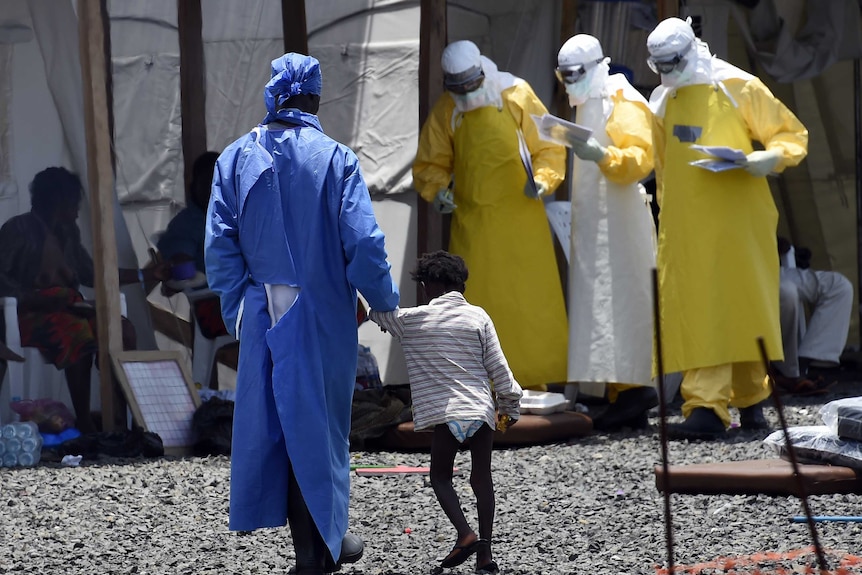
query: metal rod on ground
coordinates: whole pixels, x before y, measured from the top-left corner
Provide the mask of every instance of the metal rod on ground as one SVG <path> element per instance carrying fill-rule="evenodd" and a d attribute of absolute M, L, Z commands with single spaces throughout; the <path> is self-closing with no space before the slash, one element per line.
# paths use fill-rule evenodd
<path fill-rule="evenodd" d="M 862 152 L 862 100 L 862 66 L 858 57 L 853 61 L 853 90 L 854 112 L 854 138 L 855 152 L 854 157 L 858 158 Z M 855 166 L 856 216 L 857 266 L 857 285 L 862 286 L 862 167 L 857 161 Z M 858 290 L 857 312 L 860 344 L 862 346 L 862 290 Z"/>
<path fill-rule="evenodd" d="M 862 517 L 858 516 L 814 516 L 809 519 L 815 522 L 843 522 L 862 523 Z M 800 523 L 807 522 L 809 518 L 805 516 L 795 516 L 791 519 L 793 523 Z"/>
<path fill-rule="evenodd" d="M 785 446 L 793 471 L 798 486 L 799 494 L 811 536 L 820 570 L 824 573 L 828 571 L 828 566 L 808 502 L 807 492 L 793 445 L 789 437 L 787 424 L 783 408 L 783 404 L 778 392 L 772 384 L 772 379 L 769 377 L 770 393 L 776 408 L 784 438 Z M 764 339 L 760 336 L 757 341 L 761 357 L 766 373 L 769 373 L 769 360 Z"/>
<path fill-rule="evenodd" d="M 664 516 L 666 536 L 667 560 L 667 573 L 672 575 L 674 571 L 674 551 L 673 528 L 671 510 L 671 498 L 667 429 L 667 404 L 665 396 L 663 360 L 662 353 L 660 321 L 660 312 L 658 274 L 656 268 L 652 268 L 653 306 L 657 380 L 657 388 L 659 399 L 659 408 L 660 422 L 659 431 L 661 450 L 663 481 Z"/>

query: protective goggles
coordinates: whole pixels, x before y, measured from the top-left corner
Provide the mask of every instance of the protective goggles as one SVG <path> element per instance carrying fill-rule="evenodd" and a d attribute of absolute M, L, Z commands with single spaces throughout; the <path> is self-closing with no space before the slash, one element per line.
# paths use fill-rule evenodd
<path fill-rule="evenodd" d="M 689 51 L 691 47 L 690 43 L 686 48 L 669 58 L 665 56 L 660 59 L 651 56 L 647 58 L 647 64 L 652 71 L 657 74 L 668 74 L 674 71 L 679 65 L 685 61 L 685 56 Z"/>
<path fill-rule="evenodd" d="M 483 70 L 479 65 L 462 72 L 455 74 L 444 74 L 444 88 L 449 91 L 454 93 L 463 95 L 476 90 L 482 85 L 485 77 Z"/>
<path fill-rule="evenodd" d="M 600 59 L 595 61 L 573 66 L 569 66 L 562 68 L 558 66 L 555 70 L 555 75 L 560 82 L 564 84 L 574 84 L 583 78 L 587 73 L 591 69 L 601 62 L 603 61 Z"/>

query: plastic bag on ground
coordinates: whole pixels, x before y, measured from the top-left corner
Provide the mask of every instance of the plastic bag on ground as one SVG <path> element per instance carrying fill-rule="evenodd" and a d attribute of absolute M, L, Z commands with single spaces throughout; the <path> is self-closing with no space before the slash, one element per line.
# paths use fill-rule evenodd
<path fill-rule="evenodd" d="M 837 436 L 829 426 L 806 426 L 792 427 L 788 429 L 788 436 L 799 461 L 804 463 L 829 464 L 862 469 L 862 442 L 843 439 Z M 772 447 L 781 458 L 788 459 L 788 455 L 783 431 L 777 430 L 764 439 L 764 443 Z"/>
<path fill-rule="evenodd" d="M 820 412 L 822 420 L 835 434 L 843 439 L 849 439 L 862 442 L 862 397 L 852 397 L 829 402 L 821 407 Z"/>

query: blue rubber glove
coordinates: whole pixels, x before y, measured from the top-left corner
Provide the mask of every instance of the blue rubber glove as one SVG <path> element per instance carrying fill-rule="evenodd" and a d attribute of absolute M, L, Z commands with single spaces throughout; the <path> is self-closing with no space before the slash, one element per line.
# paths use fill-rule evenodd
<path fill-rule="evenodd" d="M 457 206 L 456 205 L 453 200 L 453 195 L 451 190 L 447 189 L 440 189 L 432 202 L 434 207 L 440 214 L 451 214 Z"/>
<path fill-rule="evenodd" d="M 781 158 L 781 152 L 778 150 L 761 150 L 754 151 L 746 156 L 746 160 L 741 163 L 746 170 L 752 175 L 756 177 L 764 177 L 773 171 Z"/>
<path fill-rule="evenodd" d="M 604 158 L 607 152 L 606 150 L 595 138 L 591 137 L 587 142 L 577 141 L 578 140 L 572 142 L 572 150 L 580 159 L 588 161 L 599 162 Z"/>

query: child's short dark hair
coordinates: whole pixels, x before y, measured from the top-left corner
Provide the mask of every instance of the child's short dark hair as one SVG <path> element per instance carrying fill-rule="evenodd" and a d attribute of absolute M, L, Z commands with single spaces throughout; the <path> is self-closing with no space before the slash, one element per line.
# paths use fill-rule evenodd
<path fill-rule="evenodd" d="M 459 256 L 451 254 L 443 250 L 439 250 L 428 254 L 424 254 L 418 259 L 416 267 L 411 273 L 412 280 L 419 282 L 435 282 L 443 285 L 454 286 L 465 284 L 468 277 L 468 269 L 463 259 Z"/>

